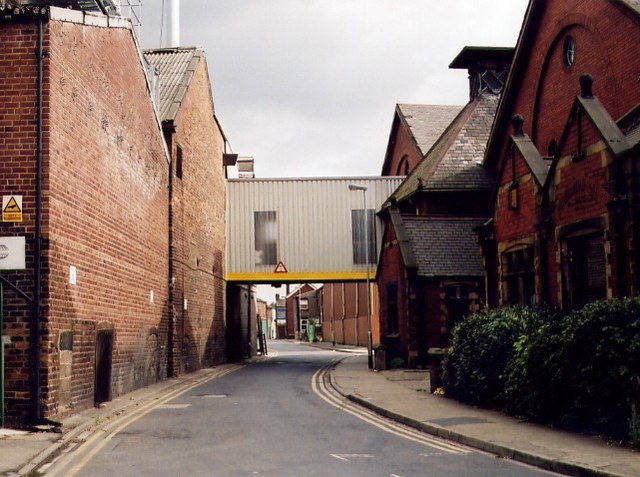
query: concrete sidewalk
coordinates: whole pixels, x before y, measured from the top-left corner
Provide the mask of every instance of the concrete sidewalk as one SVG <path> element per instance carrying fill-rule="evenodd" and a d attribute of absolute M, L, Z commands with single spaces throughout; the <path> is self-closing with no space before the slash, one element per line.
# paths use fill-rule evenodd
<path fill-rule="evenodd" d="M 336 390 L 349 399 L 392 419 L 435 435 L 501 456 L 560 473 L 575 476 L 640 477 L 640 452 L 611 445 L 596 437 L 588 437 L 520 421 L 500 413 L 467 406 L 447 398 L 429 394 L 429 377 L 427 371 L 395 370 L 377 372 L 367 369 L 367 355 L 350 356 L 342 361 L 331 371 L 332 384 Z"/>

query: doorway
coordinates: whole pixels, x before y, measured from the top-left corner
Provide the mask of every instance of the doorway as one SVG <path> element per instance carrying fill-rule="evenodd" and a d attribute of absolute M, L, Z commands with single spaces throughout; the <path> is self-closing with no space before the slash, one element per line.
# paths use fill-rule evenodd
<path fill-rule="evenodd" d="M 113 331 L 109 330 L 98 331 L 96 339 L 96 357 L 95 372 L 94 395 L 94 403 L 99 404 L 111 400 L 111 379 L 112 365 L 113 343 Z"/>

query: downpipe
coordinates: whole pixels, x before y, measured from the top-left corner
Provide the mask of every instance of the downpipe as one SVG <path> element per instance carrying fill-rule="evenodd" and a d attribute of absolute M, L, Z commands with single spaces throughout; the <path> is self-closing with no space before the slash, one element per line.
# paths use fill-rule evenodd
<path fill-rule="evenodd" d="M 40 423 L 41 419 L 40 392 L 41 354 L 41 335 L 40 331 L 41 317 L 41 305 L 42 267 L 41 260 L 42 246 L 41 239 L 42 217 L 42 196 L 43 128 L 43 61 L 45 56 L 43 48 L 43 21 L 39 18 L 37 22 L 37 50 L 36 54 L 37 68 L 37 108 L 36 151 L 36 201 L 34 269 L 33 314 L 30 330 L 31 372 L 31 389 L 30 418 L 32 426 Z"/>

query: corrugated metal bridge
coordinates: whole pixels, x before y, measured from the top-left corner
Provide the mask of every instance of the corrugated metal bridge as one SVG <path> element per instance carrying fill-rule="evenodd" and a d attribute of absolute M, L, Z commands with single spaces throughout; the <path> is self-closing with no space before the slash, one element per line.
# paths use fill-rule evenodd
<path fill-rule="evenodd" d="M 367 255 L 369 256 L 370 280 L 373 276 L 381 242 L 381 224 L 375 213 L 402 181 L 403 177 L 346 177 L 342 178 L 249 179 L 229 179 L 227 186 L 227 281 L 242 283 L 285 283 L 351 281 L 364 281 L 367 277 Z"/>

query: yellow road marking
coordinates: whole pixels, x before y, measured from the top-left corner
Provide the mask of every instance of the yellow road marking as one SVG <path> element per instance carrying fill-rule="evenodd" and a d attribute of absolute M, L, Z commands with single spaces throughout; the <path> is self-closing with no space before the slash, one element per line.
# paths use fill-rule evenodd
<path fill-rule="evenodd" d="M 373 425 L 378 428 L 394 435 L 449 453 L 460 453 L 465 454 L 470 452 L 460 447 L 435 438 L 432 438 L 416 430 L 407 428 L 382 418 L 374 413 L 365 409 L 336 397 L 327 387 L 324 382 L 324 377 L 328 374 L 328 370 L 333 363 L 320 369 L 312 376 L 312 388 L 315 393 L 329 404 Z"/>
<path fill-rule="evenodd" d="M 66 472 L 62 474 L 66 477 L 73 477 L 80 470 L 114 437 L 126 427 L 135 422 L 160 406 L 180 395 L 194 388 L 211 380 L 222 377 L 244 367 L 240 365 L 235 365 L 222 370 L 210 376 L 200 379 L 186 387 L 178 389 L 168 394 L 161 399 L 149 403 L 142 406 L 135 411 L 135 415 L 125 418 L 113 431 L 106 431 L 107 427 L 101 430 L 109 434 L 95 433 L 77 449 L 76 455 L 84 451 L 88 451 L 86 455 Z M 55 470 L 46 473 L 47 476 L 54 477 L 63 472 L 68 464 L 62 463 L 60 469 Z M 102 440 L 89 450 L 89 448 L 93 443 L 102 438 Z"/>

